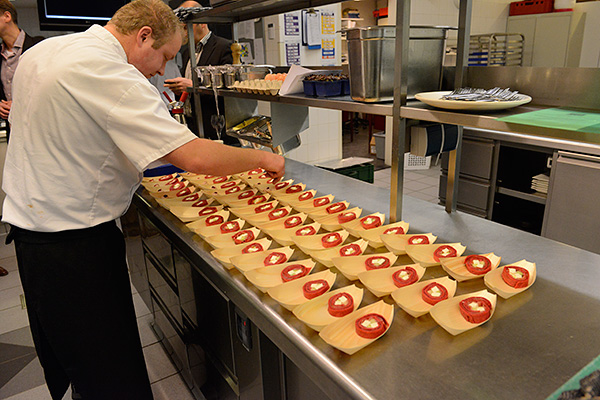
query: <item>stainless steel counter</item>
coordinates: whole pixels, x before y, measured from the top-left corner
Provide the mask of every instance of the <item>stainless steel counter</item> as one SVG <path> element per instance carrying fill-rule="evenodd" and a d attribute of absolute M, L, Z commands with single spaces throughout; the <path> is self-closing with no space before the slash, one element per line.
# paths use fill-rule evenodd
<path fill-rule="evenodd" d="M 454 337 L 437 325 L 429 315 L 414 319 L 396 306 L 394 322 L 386 335 L 351 357 L 327 345 L 319 336 L 273 300 L 256 289 L 238 271 L 226 271 L 209 253 L 210 247 L 140 189 L 133 200 L 139 210 L 150 217 L 169 239 L 232 301 L 314 382 L 334 399 L 427 399 L 441 397 L 448 399 L 544 399 L 600 353 L 600 290 L 600 256 L 460 212 L 446 213 L 442 207 L 409 197 L 404 198 L 404 220 L 410 223 L 410 232 L 432 232 L 438 236 L 438 242 L 460 242 L 467 246 L 467 254 L 493 252 L 502 257 L 502 265 L 525 258 L 537 263 L 537 281 L 529 290 L 508 300 L 499 298 L 496 311 L 491 321 L 475 329 Z M 340 175 L 300 163 L 288 160 L 286 176 L 326 194 L 332 193 L 339 199 L 363 208 L 365 213 L 389 210 L 389 191 Z M 482 281 L 458 283 L 457 295 L 485 288 Z M 426 278 L 445 275 L 440 267 L 428 268 Z M 378 300 L 366 290 L 363 306 Z M 340 274 L 335 286 L 345 286 L 349 282 Z M 384 301 L 394 303 L 388 295 Z"/>

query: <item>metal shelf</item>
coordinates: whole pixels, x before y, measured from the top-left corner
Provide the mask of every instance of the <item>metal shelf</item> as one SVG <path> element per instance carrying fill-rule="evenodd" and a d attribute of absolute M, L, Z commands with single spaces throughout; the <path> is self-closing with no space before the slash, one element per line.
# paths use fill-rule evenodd
<path fill-rule="evenodd" d="M 547 196 L 543 194 L 539 193 L 527 193 L 515 190 L 502 187 L 498 187 L 498 193 L 528 201 L 529 201 L 544 205 L 546 204 Z"/>
<path fill-rule="evenodd" d="M 483 129 L 495 131 L 531 135 L 570 141 L 570 142 L 577 141 L 588 144 L 600 144 L 600 135 L 597 134 L 566 130 L 503 122 L 497 118 L 528 112 L 546 109 L 552 107 L 536 106 L 522 106 L 512 109 L 489 113 L 461 112 L 437 109 L 414 100 L 401 107 L 401 117 L 405 118 L 439 123 L 452 124 L 467 127 Z"/>
<path fill-rule="evenodd" d="M 217 6 L 209 10 L 201 12 L 197 17 L 186 21 L 196 23 L 230 23 L 258 18 L 307 8 L 310 8 L 342 2 L 339 0 L 236 0 L 222 5 Z"/>
<path fill-rule="evenodd" d="M 407 105 L 401 107 L 401 118 L 456 125 L 479 129 L 516 134 L 523 134 L 594 145 L 600 145 L 600 135 L 569 130 L 565 130 L 502 122 L 497 119 L 507 116 L 551 108 L 542 106 L 521 106 L 517 108 L 489 113 L 465 112 L 437 109 L 415 100 L 407 101 Z M 218 89 L 218 96 L 241 98 L 286 104 L 321 108 L 386 116 L 393 116 L 393 102 L 373 103 L 363 103 L 352 100 L 350 96 L 319 98 L 300 95 L 278 96 L 246 93 L 225 89 Z M 213 89 L 200 87 L 197 91 L 202 94 L 213 95 Z"/>
<path fill-rule="evenodd" d="M 309 97 L 302 95 L 293 95 L 287 96 L 254 94 L 239 92 L 234 90 L 222 89 L 218 89 L 218 95 L 228 97 L 232 97 L 294 105 L 315 107 L 336 110 L 352 112 L 359 112 L 377 115 L 389 116 L 393 115 L 392 102 L 382 103 L 364 103 L 353 101 L 350 96 L 345 96 L 322 98 Z M 209 88 L 201 88 L 197 91 L 202 94 L 214 94 L 213 90 Z"/>

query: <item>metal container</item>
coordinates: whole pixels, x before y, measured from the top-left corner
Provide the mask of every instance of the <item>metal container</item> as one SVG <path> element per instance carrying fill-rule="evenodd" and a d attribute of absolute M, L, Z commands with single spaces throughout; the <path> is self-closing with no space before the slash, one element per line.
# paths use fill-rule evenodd
<path fill-rule="evenodd" d="M 228 88 L 232 87 L 236 80 L 236 74 L 235 70 L 230 72 L 223 72 L 222 77 L 223 75 L 223 83 L 224 87 Z"/>
<path fill-rule="evenodd" d="M 205 67 L 198 67 L 197 70 L 202 85 L 206 87 L 211 87 L 211 73 L 209 69 Z"/>
<path fill-rule="evenodd" d="M 255 66 L 249 65 L 251 66 L 244 66 L 240 67 L 240 81 L 249 80 L 260 79 L 264 79 L 267 74 L 271 73 L 274 66 L 266 65 L 259 65 Z"/>
<path fill-rule="evenodd" d="M 393 101 L 395 57 L 395 44 L 396 26 L 375 26 L 363 28 L 351 28 L 346 31 L 348 43 L 350 89 L 352 99 L 365 102 Z M 420 92 L 440 90 L 443 61 L 446 45 L 447 31 L 454 28 L 445 27 L 411 26 L 410 31 L 408 64 L 408 71 L 402 72 L 408 74 L 408 97 Z"/>
<path fill-rule="evenodd" d="M 211 80 L 211 86 L 214 88 L 222 88 L 223 86 L 223 75 L 220 71 L 216 70 L 212 70 L 211 72 L 210 70 Z"/>

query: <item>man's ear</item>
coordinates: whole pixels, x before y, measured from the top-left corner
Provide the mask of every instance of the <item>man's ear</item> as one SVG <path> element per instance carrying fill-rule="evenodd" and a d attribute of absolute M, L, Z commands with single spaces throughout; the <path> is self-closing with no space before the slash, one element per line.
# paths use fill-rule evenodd
<path fill-rule="evenodd" d="M 152 28 L 148 26 L 143 26 L 143 27 L 139 29 L 136 38 L 137 45 L 140 46 L 146 41 L 151 39 L 152 37 Z"/>

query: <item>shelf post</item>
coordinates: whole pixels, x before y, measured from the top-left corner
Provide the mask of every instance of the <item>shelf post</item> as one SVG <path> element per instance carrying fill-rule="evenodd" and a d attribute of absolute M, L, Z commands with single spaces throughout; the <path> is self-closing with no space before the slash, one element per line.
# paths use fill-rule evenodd
<path fill-rule="evenodd" d="M 407 94 L 408 78 L 406 71 L 408 70 L 408 56 L 410 29 L 410 12 L 411 0 L 396 0 L 396 23 L 395 58 L 394 87 L 392 137 L 392 162 L 391 177 L 390 200 L 390 223 L 402 220 L 403 194 L 404 166 L 404 160 L 407 124 L 405 118 L 401 118 L 401 107 L 406 105 Z"/>
<path fill-rule="evenodd" d="M 188 38 L 188 42 L 190 58 L 189 60 L 190 64 L 192 83 L 192 94 L 194 102 L 194 114 L 191 118 L 196 118 L 198 131 L 198 135 L 200 138 L 204 138 L 202 109 L 200 102 L 200 96 L 196 88 L 199 88 L 199 82 L 196 70 L 197 64 L 196 54 L 195 52 L 196 48 L 194 38 L 193 25 L 192 21 L 187 23 Z"/>
<path fill-rule="evenodd" d="M 468 59 L 470 36 L 470 31 L 472 4 L 472 0 L 460 0 L 458 39 L 457 48 L 456 69 L 454 83 L 454 88 L 461 88 L 463 85 Z M 446 192 L 446 201 L 445 208 L 448 213 L 455 211 L 456 209 L 458 193 L 458 181 L 460 170 L 460 163 L 462 142 L 463 130 L 463 126 L 458 126 L 457 149 L 449 152 L 448 177 Z"/>

